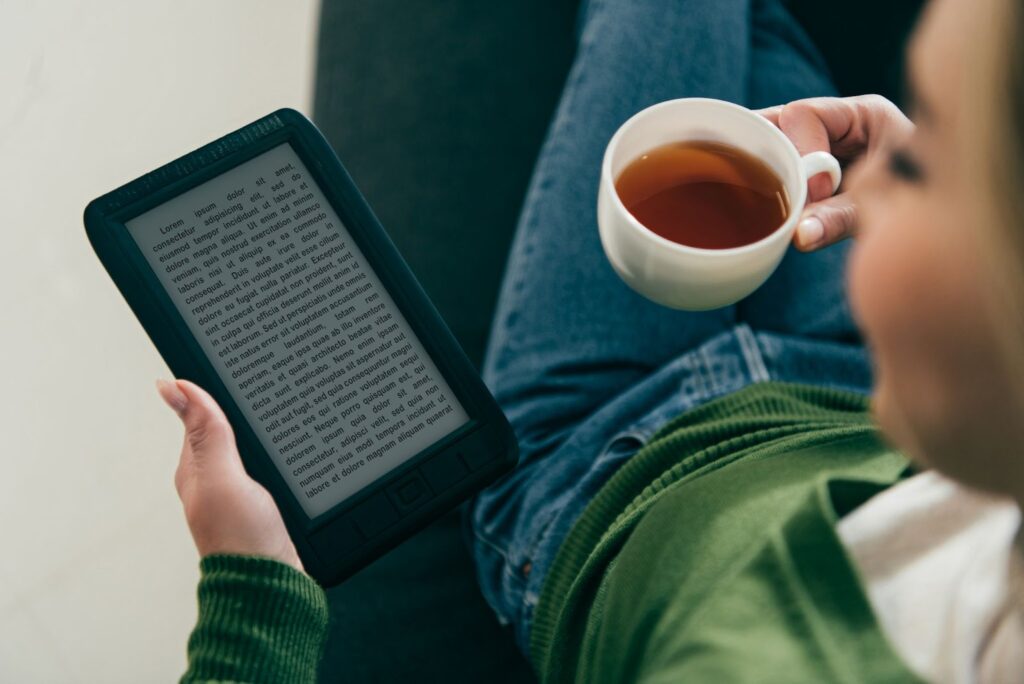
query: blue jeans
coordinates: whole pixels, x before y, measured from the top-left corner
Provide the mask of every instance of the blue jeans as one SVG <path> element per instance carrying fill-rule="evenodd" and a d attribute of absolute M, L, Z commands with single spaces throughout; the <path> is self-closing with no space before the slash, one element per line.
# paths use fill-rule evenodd
<path fill-rule="evenodd" d="M 659 101 L 686 96 L 714 97 L 758 108 L 806 97 L 836 94 L 821 57 L 779 0 L 592 0 L 581 7 L 577 54 L 535 169 L 510 254 L 482 374 L 516 431 L 521 451 L 517 469 L 478 495 L 468 509 L 467 526 L 482 592 L 502 623 L 512 624 L 519 647 L 526 653 L 533 612 L 547 570 L 571 526 L 599 488 L 664 422 L 690 408 L 754 382 L 780 380 L 826 385 L 866 393 L 871 387 L 871 365 L 844 298 L 846 243 L 808 254 L 790 248 L 777 271 L 759 290 L 735 305 L 707 312 L 682 312 L 660 307 L 634 293 L 616 276 L 602 252 L 596 225 L 596 198 L 602 152 L 617 127 L 636 111 Z"/>

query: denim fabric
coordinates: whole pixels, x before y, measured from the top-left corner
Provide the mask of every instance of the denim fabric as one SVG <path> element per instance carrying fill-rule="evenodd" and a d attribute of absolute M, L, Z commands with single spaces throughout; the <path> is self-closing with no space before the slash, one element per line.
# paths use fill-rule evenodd
<path fill-rule="evenodd" d="M 791 248 L 774 274 L 758 291 L 735 305 L 707 312 L 682 312 L 660 307 L 631 291 L 612 270 L 601 249 L 596 224 L 596 200 L 601 158 L 613 131 L 634 112 L 662 100 L 690 96 L 715 97 L 758 108 L 805 97 L 836 94 L 820 55 L 778 0 L 590 0 L 581 5 L 577 54 L 536 166 L 512 245 L 482 374 L 516 431 L 521 453 L 517 469 L 478 495 L 467 509 L 467 531 L 483 594 L 502 622 L 512 624 L 518 645 L 526 653 L 533 610 L 545 575 L 566 533 L 599 488 L 665 421 L 690 408 L 754 382 L 773 380 L 814 383 L 867 393 L 871 385 L 871 362 L 853 323 L 844 294 L 847 243 L 806 255 Z"/>

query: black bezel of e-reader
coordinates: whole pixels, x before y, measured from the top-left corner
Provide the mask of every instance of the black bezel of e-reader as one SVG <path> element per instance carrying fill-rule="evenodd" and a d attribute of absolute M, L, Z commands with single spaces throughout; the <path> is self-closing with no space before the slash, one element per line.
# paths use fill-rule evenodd
<path fill-rule="evenodd" d="M 230 419 L 247 472 L 272 493 L 307 572 L 324 587 L 339 583 L 510 469 L 518 458 L 516 439 L 505 417 L 463 351 L 397 251 L 326 139 L 311 121 L 295 110 L 283 108 L 201 147 L 90 202 L 84 212 L 85 231 L 99 259 L 176 377 L 192 380 L 210 392 Z M 312 520 L 304 511 L 235 402 L 125 226 L 125 222 L 284 142 L 290 143 L 320 187 L 469 416 L 468 423 Z M 422 493 L 409 501 L 410 490 Z"/>

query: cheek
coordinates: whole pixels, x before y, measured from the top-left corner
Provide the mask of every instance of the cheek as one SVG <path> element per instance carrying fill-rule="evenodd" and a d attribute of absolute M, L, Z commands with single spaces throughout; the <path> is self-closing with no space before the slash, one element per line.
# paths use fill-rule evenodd
<path fill-rule="evenodd" d="M 995 483 L 977 481 L 978 472 L 994 472 L 995 468 L 979 468 L 980 463 L 988 460 L 979 446 L 1005 429 L 1005 409 L 998 398 L 1007 380 L 994 363 L 992 325 L 985 317 L 980 284 L 986 273 L 978 261 L 969 216 L 960 216 L 954 204 L 921 193 L 895 189 L 886 195 L 859 201 L 861 231 L 850 255 L 848 288 L 851 307 L 870 348 L 876 372 L 871 410 L 886 440 L 910 456 L 958 478 L 992 489 Z"/>
<path fill-rule="evenodd" d="M 901 344 L 916 336 L 909 331 L 921 333 L 934 324 L 936 295 L 941 293 L 943 281 L 935 277 L 936 255 L 930 253 L 935 249 L 933 226 L 927 216 L 927 209 L 907 200 L 879 198 L 875 200 L 861 201 L 858 205 L 860 232 L 851 250 L 848 268 L 848 292 L 854 317 L 871 344 Z"/>
<path fill-rule="evenodd" d="M 852 313 L 871 351 L 875 377 L 871 410 L 886 439 L 909 454 L 918 451 L 912 427 L 901 411 L 901 405 L 908 400 L 907 394 L 917 394 L 911 387 L 920 387 L 922 376 L 927 377 L 927 359 L 921 357 L 923 338 L 929 337 L 935 315 L 927 310 L 931 297 L 927 296 L 933 283 L 913 234 L 921 217 L 911 207 L 880 199 L 859 203 L 860 234 L 850 252 L 847 287 Z"/>
<path fill-rule="evenodd" d="M 873 405 L 877 421 L 888 439 L 914 457 L 922 458 L 923 434 L 932 434 L 958 410 L 965 343 L 954 334 L 961 325 L 973 326 L 969 268 L 947 237 L 958 228 L 911 190 L 892 190 L 888 197 L 860 204 L 861 234 L 850 256 L 848 287 L 851 307 L 871 349 L 876 372 Z"/>

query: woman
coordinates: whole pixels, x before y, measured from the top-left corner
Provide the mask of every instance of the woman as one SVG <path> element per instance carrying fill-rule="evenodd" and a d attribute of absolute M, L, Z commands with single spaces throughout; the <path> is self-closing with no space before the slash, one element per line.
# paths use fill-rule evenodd
<path fill-rule="evenodd" d="M 533 179 L 506 273 L 484 375 L 520 437 L 522 458 L 516 471 L 477 497 L 468 518 L 483 592 L 545 681 L 1013 681 L 1023 672 L 1024 598 L 1018 530 L 1024 493 L 1024 462 L 1015 452 L 1024 435 L 1024 255 L 1020 185 L 1024 178 L 1024 9 L 1011 0 L 933 0 L 916 32 L 909 56 L 913 124 L 881 97 L 834 99 L 819 56 L 778 1 L 702 0 L 669 4 L 590 2 L 583 10 L 578 54 Z M 802 151 L 829 150 L 850 165 L 840 195 L 828 198 L 825 179 L 811 179 L 811 203 L 784 262 L 764 287 L 734 306 L 700 314 L 666 310 L 640 299 L 617 280 L 600 251 L 593 214 L 600 155 L 617 124 L 652 102 L 689 95 L 725 98 L 762 110 Z M 201 557 L 200 620 L 190 640 L 189 680 L 313 680 L 326 617 L 323 595 L 302 569 L 270 497 L 242 470 L 229 425 L 208 394 L 185 380 L 159 389 L 187 426 L 176 482 Z"/>

